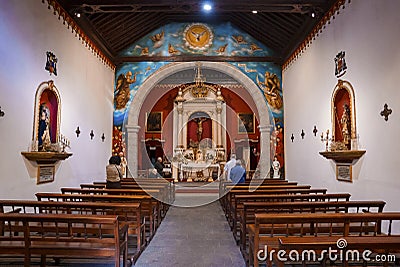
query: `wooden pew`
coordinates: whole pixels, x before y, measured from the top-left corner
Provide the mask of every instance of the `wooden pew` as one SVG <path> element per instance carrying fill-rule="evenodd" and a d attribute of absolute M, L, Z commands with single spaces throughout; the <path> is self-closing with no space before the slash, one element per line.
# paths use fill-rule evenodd
<path fill-rule="evenodd" d="M 261 213 L 255 214 L 255 224 L 249 226 L 249 265 L 259 266 L 258 253 L 267 246 L 267 250 L 268 256 L 271 255 L 272 250 L 278 251 L 284 248 L 279 246 L 281 244 L 289 248 L 289 243 L 295 247 L 296 242 L 303 245 L 305 238 L 311 238 L 310 243 L 321 244 L 320 247 L 315 246 L 316 251 L 323 248 L 323 242 L 319 243 L 329 237 L 336 241 L 340 238 L 346 238 L 350 236 L 362 237 L 371 239 L 370 244 L 376 244 L 370 247 L 377 246 L 378 239 L 374 240 L 375 236 L 400 236 L 392 234 L 391 230 L 394 224 L 398 225 L 400 222 L 400 212 L 384 212 L 380 213 L 329 213 L 287 214 Z M 266 264 L 270 267 L 272 260 L 278 266 L 283 266 L 284 262 L 278 261 L 275 254 L 274 257 L 266 257 Z M 385 243 L 381 243 L 381 249 L 391 248 L 393 244 L 391 241 L 386 247 Z M 386 231 L 382 231 L 382 225 L 387 225 Z M 283 239 L 289 237 L 293 239 L 287 240 Z M 400 249 L 400 243 L 396 246 Z M 296 249 L 301 249 L 299 245 Z"/>
<path fill-rule="evenodd" d="M 122 189 L 142 190 L 153 196 L 161 202 L 162 217 L 164 217 L 168 210 L 170 205 L 175 201 L 175 191 L 171 189 L 169 185 L 145 184 L 138 184 L 131 182 L 124 182 L 120 184 Z M 106 189 L 106 182 L 96 182 L 92 184 L 80 184 L 81 189 Z M 152 193 L 152 190 L 157 190 L 160 192 L 156 194 Z"/>
<path fill-rule="evenodd" d="M 327 189 L 288 189 L 285 188 L 281 189 L 273 189 L 271 190 L 267 189 L 261 188 L 251 192 L 247 190 L 232 190 L 229 194 L 229 200 L 228 205 L 226 208 L 226 214 L 228 222 L 233 229 L 235 228 L 237 216 L 240 215 L 236 212 L 238 209 L 238 205 L 236 199 L 238 196 L 251 194 L 254 195 L 265 195 L 267 194 L 272 195 L 276 195 L 283 194 L 281 195 L 296 194 L 294 195 L 303 194 L 326 194 Z"/>
<path fill-rule="evenodd" d="M 160 224 L 163 217 L 163 213 L 167 211 L 163 209 L 161 200 L 165 197 L 160 195 L 160 191 L 152 189 L 151 190 L 135 189 L 125 189 L 127 188 L 119 189 L 92 189 L 70 188 L 61 188 L 61 194 L 78 194 L 101 195 L 147 195 L 153 197 L 154 199 L 158 203 L 156 216 L 157 226 Z"/>
<path fill-rule="evenodd" d="M 135 246 L 129 246 L 135 250 L 130 253 L 128 252 L 130 260 L 134 262 L 143 250 L 146 244 L 145 238 L 144 219 L 141 213 L 141 203 L 115 203 L 93 202 L 70 202 L 48 201 L 20 200 L 0 200 L 0 213 L 21 213 L 36 214 L 69 214 L 92 215 L 118 215 L 120 220 L 123 221 L 129 225 L 128 231 L 129 241 L 137 242 Z"/>
<path fill-rule="evenodd" d="M 121 180 L 121 188 L 137 186 L 141 188 L 150 189 L 164 189 L 168 191 L 168 201 L 164 203 L 171 205 L 174 202 L 175 198 L 175 184 L 164 179 L 154 179 L 148 178 L 150 179 L 129 178 L 125 178 Z M 92 185 L 97 186 L 103 185 L 105 188 L 106 182 L 104 181 L 94 181 Z"/>
<path fill-rule="evenodd" d="M 61 192 L 64 194 L 88 194 L 111 195 L 148 195 L 152 197 L 157 200 L 159 205 L 158 210 L 157 216 L 158 220 L 157 219 L 158 226 L 161 222 L 161 221 L 165 216 L 168 209 L 168 205 L 166 204 L 168 200 L 168 191 L 161 189 L 144 189 L 139 187 L 135 187 L 131 188 L 127 186 L 122 187 L 124 188 L 116 189 L 108 189 L 104 188 L 100 190 L 98 189 L 92 189 L 70 188 L 61 188 Z"/>
<path fill-rule="evenodd" d="M 122 202 L 141 203 L 141 212 L 145 218 L 146 228 L 146 232 L 150 235 L 146 237 L 150 240 L 153 237 L 158 226 L 159 225 L 157 216 L 159 212 L 159 202 L 152 197 L 147 195 L 98 195 L 76 194 L 69 194 L 53 193 L 39 192 L 35 194 L 38 201 L 49 201 L 84 202 Z"/>
<path fill-rule="evenodd" d="M 256 213 L 340 213 L 338 212 L 346 213 L 353 212 L 351 213 L 370 212 L 383 212 L 386 202 L 382 201 L 334 201 L 332 202 L 329 201 L 325 202 L 243 202 L 243 208 L 240 213 L 239 219 L 240 231 L 240 249 L 247 260 L 248 258 L 247 246 L 248 242 L 247 226 L 254 223 Z"/>
<path fill-rule="evenodd" d="M 219 193 L 221 205 L 224 207 L 226 202 L 227 194 L 230 190 L 237 188 L 238 189 L 249 189 L 250 187 L 251 191 L 253 191 L 255 187 L 256 188 L 264 186 L 271 187 L 276 187 L 280 186 L 287 187 L 291 187 L 298 186 L 297 182 L 290 182 L 283 180 L 271 180 L 277 182 L 267 182 L 270 180 L 264 180 L 263 182 L 259 183 L 252 183 L 248 182 L 239 184 L 234 184 L 231 182 L 221 181 L 219 185 Z M 310 188 L 312 187 L 310 186 L 306 187 L 304 187 L 305 189 Z M 301 185 L 304 186 L 306 185 Z"/>
<path fill-rule="evenodd" d="M 5 255 L 12 253 L 24 257 L 24 267 L 31 266 L 31 257 L 37 255 L 41 257 L 41 266 L 46 266 L 46 256 L 66 258 L 89 258 L 96 259 L 103 258 L 112 259 L 115 267 L 126 266 L 127 260 L 127 236 L 128 224 L 122 223 L 118 220 L 118 216 L 106 215 L 102 216 L 96 215 L 60 214 L 30 214 L 0 213 L 0 223 L 2 226 L 0 238 L 0 254 Z M 16 234 L 15 224 L 20 228 Z M 80 229 L 91 229 L 86 232 Z"/>
<path fill-rule="evenodd" d="M 232 207 L 229 215 L 228 220 L 237 242 L 239 241 L 238 234 L 240 230 L 239 219 L 240 214 L 243 209 L 243 203 L 246 202 L 295 202 L 306 201 L 311 202 L 334 201 L 348 201 L 351 195 L 348 193 L 341 193 L 319 194 L 287 194 L 283 193 L 277 194 L 271 194 L 267 193 L 261 194 L 256 194 L 252 193 L 247 195 L 235 195 L 232 201 L 233 201 Z"/>
<path fill-rule="evenodd" d="M 263 190 L 276 190 L 297 189 L 295 190 L 302 189 L 309 189 L 312 187 L 309 185 L 285 185 L 281 184 L 283 185 L 270 185 L 250 186 L 226 187 L 225 190 L 221 196 L 220 194 L 220 202 L 225 213 L 229 208 L 229 206 L 231 202 L 232 194 L 233 194 L 238 191 L 247 191 L 248 193 L 252 193 L 256 191 Z"/>

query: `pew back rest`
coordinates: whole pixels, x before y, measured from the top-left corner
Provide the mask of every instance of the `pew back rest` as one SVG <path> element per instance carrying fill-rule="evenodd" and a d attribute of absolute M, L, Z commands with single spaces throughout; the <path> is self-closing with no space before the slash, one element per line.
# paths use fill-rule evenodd
<path fill-rule="evenodd" d="M 128 225 L 124 223 L 119 223 L 118 216 L 108 215 L 101 216 L 97 215 L 61 214 L 38 214 L 28 213 L 24 214 L 8 213 L 0 213 L 0 220 L 2 227 L 0 242 L 19 241 L 23 239 L 25 260 L 29 261 L 31 254 L 66 256 L 73 256 L 80 257 L 84 256 L 103 257 L 114 257 L 116 264 L 120 262 L 121 252 L 127 253 L 127 233 Z M 25 262 L 25 266 L 29 266 L 27 262 Z"/>
<path fill-rule="evenodd" d="M 361 236 L 365 235 L 370 236 L 374 236 L 383 234 L 392 235 L 392 230 L 395 223 L 397 228 L 400 223 L 400 213 L 394 212 L 384 212 L 380 213 L 319 213 L 297 214 L 284 214 L 268 213 L 270 214 L 261 213 L 255 215 L 255 235 L 263 234 L 271 237 L 277 235 L 289 236 L 296 235 L 300 236 L 307 235 L 311 235 L 315 236 L 322 235 L 326 235 L 351 236 L 349 235 Z M 382 229 L 382 222 L 385 222 L 385 229 Z"/>

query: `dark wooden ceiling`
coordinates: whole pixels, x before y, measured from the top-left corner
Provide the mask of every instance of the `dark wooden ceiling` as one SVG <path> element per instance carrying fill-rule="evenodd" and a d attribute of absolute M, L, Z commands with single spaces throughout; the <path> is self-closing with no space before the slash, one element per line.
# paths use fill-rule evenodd
<path fill-rule="evenodd" d="M 121 63 L 120 52 L 152 31 L 166 24 L 174 22 L 196 22 L 211 23 L 230 22 L 235 26 L 249 34 L 270 48 L 276 53 L 275 62 L 281 64 L 287 59 L 310 32 L 324 14 L 329 10 L 336 0 L 219 0 L 207 1 L 213 5 L 213 10 L 206 14 L 202 9 L 203 1 L 183 0 L 57 0 L 60 5 L 73 17 L 76 22 L 114 64 Z M 252 14 L 253 10 L 257 10 L 258 14 Z M 316 17 L 311 17 L 313 12 Z M 80 17 L 75 16 L 79 13 Z"/>

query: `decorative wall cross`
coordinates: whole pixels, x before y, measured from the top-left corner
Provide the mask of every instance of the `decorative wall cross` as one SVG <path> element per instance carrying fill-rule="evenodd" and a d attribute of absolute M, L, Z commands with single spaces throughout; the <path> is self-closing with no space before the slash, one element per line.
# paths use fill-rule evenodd
<path fill-rule="evenodd" d="M 78 138 L 81 132 L 79 128 L 79 126 L 78 126 L 75 132 L 77 136 Z"/>
<path fill-rule="evenodd" d="M 315 137 L 318 131 L 316 127 L 315 125 L 313 131 Z"/>
<path fill-rule="evenodd" d="M 305 133 L 303 129 L 302 128 L 301 134 L 300 134 L 302 139 L 304 139 Z"/>
<path fill-rule="evenodd" d="M 384 117 L 385 121 L 388 121 L 388 116 L 392 113 L 392 109 L 388 108 L 388 106 L 385 102 L 384 106 L 384 110 L 380 112 L 380 115 Z"/>
<path fill-rule="evenodd" d="M 91 140 L 93 140 L 94 136 L 94 133 L 92 129 L 90 133 Z"/>

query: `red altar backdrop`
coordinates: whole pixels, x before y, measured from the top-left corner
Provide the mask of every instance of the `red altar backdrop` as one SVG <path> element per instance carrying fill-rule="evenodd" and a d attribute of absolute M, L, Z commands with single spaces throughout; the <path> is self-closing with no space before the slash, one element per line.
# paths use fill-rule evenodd
<path fill-rule="evenodd" d="M 194 142 L 199 142 L 197 135 L 198 123 L 194 120 L 190 120 L 187 125 L 187 145 L 189 145 L 191 139 Z M 203 130 L 201 139 L 209 138 L 212 139 L 212 121 L 209 117 L 202 122 L 202 124 Z"/>
<path fill-rule="evenodd" d="M 57 99 L 54 93 L 50 90 L 47 89 L 42 92 L 40 99 L 40 104 L 43 104 L 49 109 L 50 113 L 50 123 L 49 127 L 51 140 L 51 143 L 56 143 L 57 141 L 57 130 L 58 106 Z"/>
<path fill-rule="evenodd" d="M 334 135 L 335 139 L 335 141 L 343 141 L 343 135 L 341 127 L 341 121 L 340 121 L 344 111 L 344 106 L 345 104 L 350 107 L 350 98 L 349 94 L 346 89 L 341 89 L 337 91 L 334 101 L 334 109 L 335 115 L 334 113 L 335 119 L 335 127 L 333 135 Z"/>

